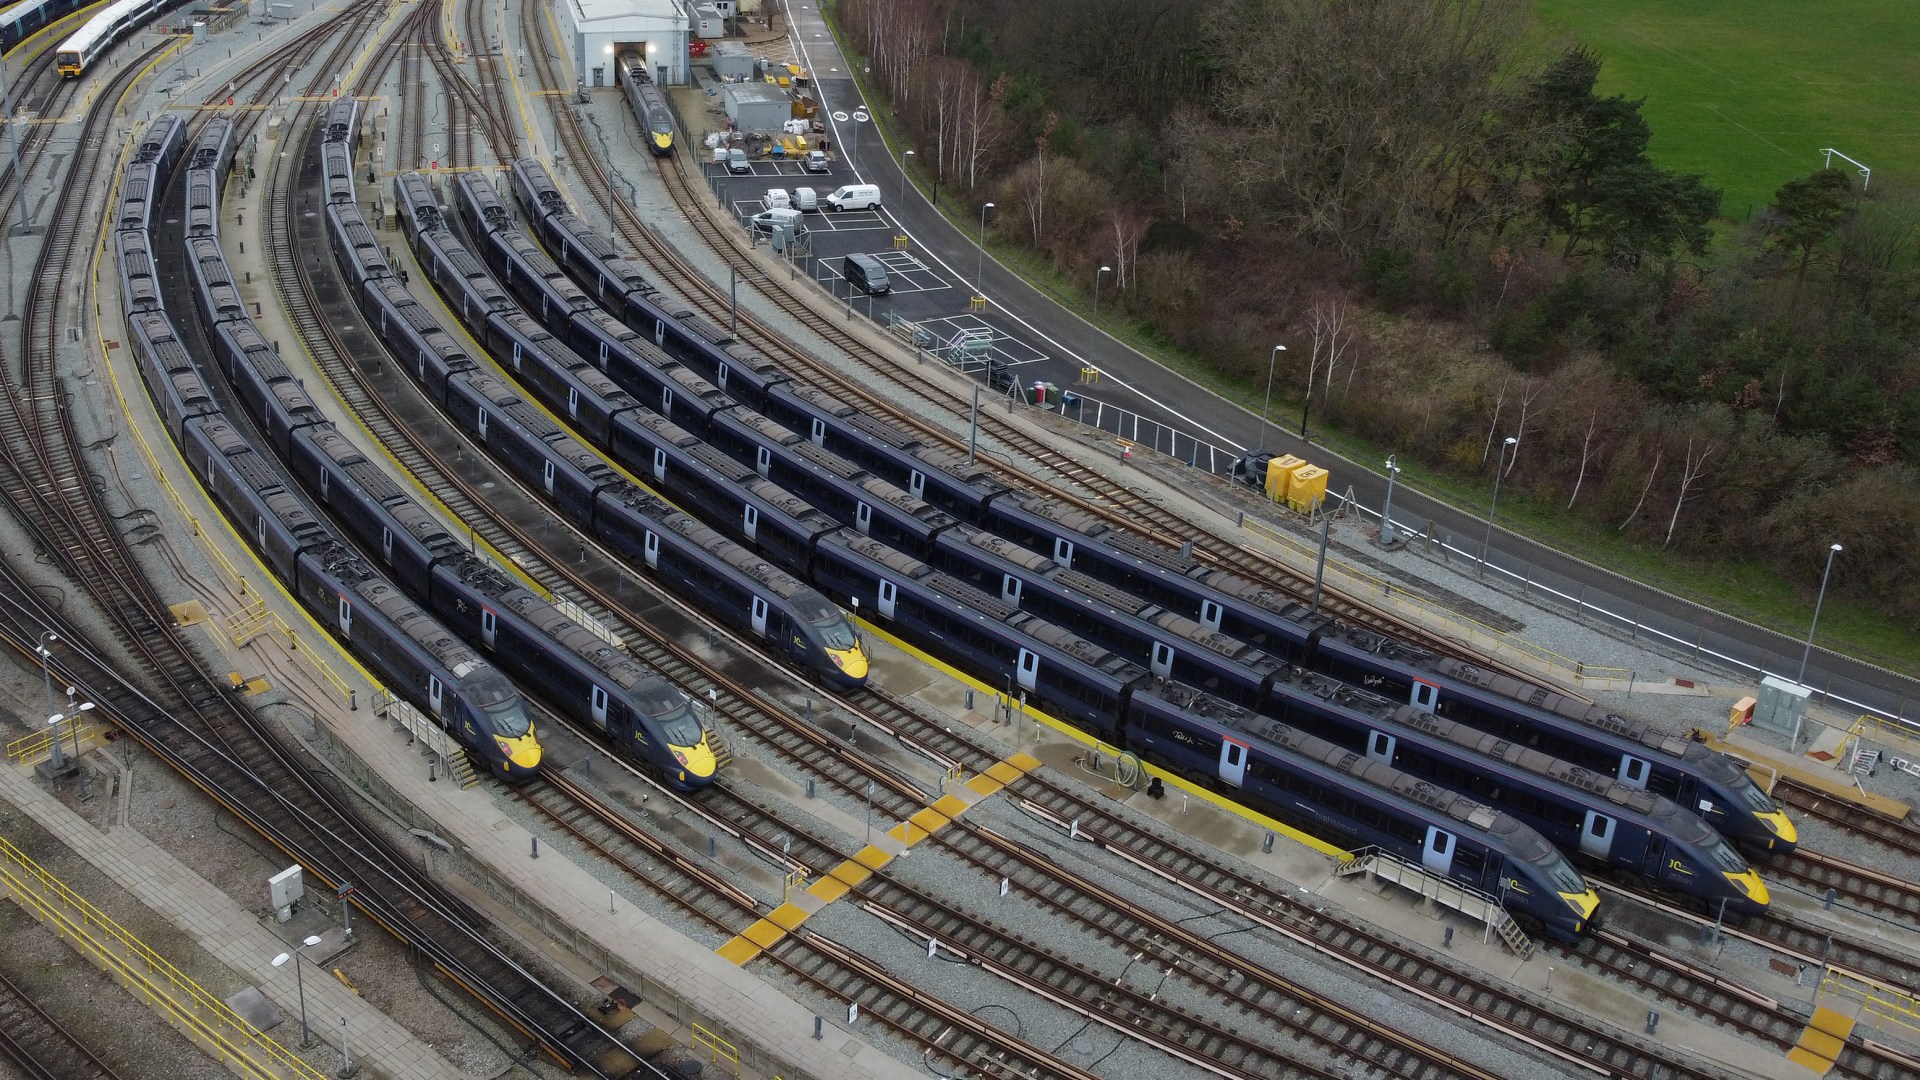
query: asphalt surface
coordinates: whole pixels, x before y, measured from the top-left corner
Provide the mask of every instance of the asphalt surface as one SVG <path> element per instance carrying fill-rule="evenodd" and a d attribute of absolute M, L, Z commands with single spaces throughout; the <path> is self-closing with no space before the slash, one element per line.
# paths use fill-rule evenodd
<path fill-rule="evenodd" d="M 810 237 L 818 277 L 832 278 L 840 256 L 854 250 L 883 255 L 892 267 L 916 261 L 928 270 L 904 274 L 910 286 L 884 298 L 857 297 L 854 308 L 882 319 L 890 311 L 936 330 L 981 320 L 1009 339 L 1005 351 L 1026 361 L 1011 369 L 1023 385 L 1045 380 L 1088 400 L 1108 402 L 1177 428 L 1186 438 L 1157 447 L 1222 472 L 1233 453 L 1250 447 L 1299 456 L 1330 470 L 1329 494 L 1350 495 L 1359 508 L 1376 517 L 1389 489 L 1383 461 L 1357 463 L 1298 436 L 1298 416 L 1274 417 L 1263 427 L 1261 416 L 1182 377 L 1117 341 L 988 256 L 981 260 L 977 220 L 958 225 L 935 210 L 924 193 L 912 187 L 874 123 L 855 121 L 865 104 L 819 14 L 811 9 L 794 13 L 802 60 L 814 74 L 837 157 L 833 174 L 809 180 L 825 192 L 855 179 L 882 187 L 885 222 L 868 229 L 840 229 L 827 222 Z M 1496 516 L 1488 573 L 1510 572 L 1514 583 L 1548 583 L 1637 627 L 1667 634 L 1675 650 L 1720 655 L 1729 670 L 1771 673 L 1791 683 L 1798 676 L 1804 639 L 1780 634 L 1648 586 L 1500 528 Z M 1897 717 L 1910 717 L 1920 700 L 1920 679 L 1819 648 L 1817 640 L 1803 680 L 1841 706 L 1869 709 Z M 1472 557 L 1479 555 L 1487 523 L 1484 508 L 1461 510 L 1399 483 L 1392 492 L 1395 529 L 1418 534 L 1428 529 Z M 758 194 L 740 177 L 733 199 L 744 210 Z M 1103 372 L 1097 384 L 1075 386 L 1083 367 Z M 984 313 L 969 311 L 976 286 L 990 301 Z M 896 231 L 912 238 L 904 256 L 891 245 Z M 989 215 L 1018 214 L 1018 208 L 995 206 Z M 923 289 L 915 282 L 924 277 L 945 287 Z M 1094 412 L 1083 402 L 1078 411 L 1091 422 Z"/>

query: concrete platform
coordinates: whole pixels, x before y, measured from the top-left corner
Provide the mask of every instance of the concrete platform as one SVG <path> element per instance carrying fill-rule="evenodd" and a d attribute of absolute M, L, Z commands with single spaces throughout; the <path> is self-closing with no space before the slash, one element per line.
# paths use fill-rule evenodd
<path fill-rule="evenodd" d="M 1909 804 L 1865 789 L 1845 769 L 1836 769 L 1801 755 L 1791 754 L 1736 729 L 1730 736 L 1719 736 L 1706 732 L 1706 744 L 1749 763 L 1749 770 L 1762 787 L 1769 789 L 1776 777 L 1785 777 L 1831 798 L 1859 806 L 1896 820 L 1904 820 L 1912 810 Z"/>

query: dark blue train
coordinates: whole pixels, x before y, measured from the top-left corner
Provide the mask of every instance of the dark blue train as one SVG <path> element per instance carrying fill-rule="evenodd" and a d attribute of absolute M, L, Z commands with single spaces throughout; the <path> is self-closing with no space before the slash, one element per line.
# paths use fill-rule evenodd
<path fill-rule="evenodd" d="M 1733 760 L 1697 743 L 1675 738 L 1530 685 L 1463 665 L 1320 618 L 1270 587 L 1200 563 L 1189 554 L 1042 496 L 1010 491 L 948 448 L 928 442 L 827 392 L 791 377 L 766 356 L 660 292 L 573 213 L 537 160 L 515 162 L 511 181 L 531 225 L 565 268 L 612 309 L 653 352 L 794 433 L 964 522 L 977 524 L 1079 571 L 1293 663 L 1374 685 L 1404 688 L 1410 705 L 1505 730 L 1533 726 L 1551 730 L 1541 748 L 1673 799 L 1702 815 L 1724 834 L 1758 851 L 1790 851 L 1798 838 L 1792 822 Z M 675 401 L 683 412 L 669 415 L 693 429 L 688 402 Z"/>
<path fill-rule="evenodd" d="M 725 535 L 636 487 L 562 432 L 531 403 L 519 408 L 515 392 L 485 375 L 381 262 L 362 260 L 363 250 L 346 245 L 347 230 L 336 229 L 335 253 L 370 322 L 427 392 L 475 440 L 591 532 L 709 613 L 768 643 L 832 684 L 851 688 L 865 684 L 870 660 L 845 613 L 781 566 L 804 565 L 804 554 L 781 544 L 785 531 L 761 533 L 762 521 L 783 522 L 804 511 L 773 484 L 732 498 L 731 509 L 714 517 Z M 471 320 L 477 336 L 496 345 L 510 369 L 554 381 L 545 345 L 509 297 L 480 290 L 479 279 L 461 276 L 457 242 L 439 226 L 440 212 L 424 177 L 407 173 L 395 181 L 402 217 L 429 274 L 466 281 L 472 293 L 449 292 Z M 713 509 L 729 485 L 707 468 L 689 469 L 713 501 L 701 509 Z M 354 216 L 353 204 L 336 204 L 328 213 Z"/>
<path fill-rule="evenodd" d="M 165 190 L 184 143 L 185 124 L 168 116 L 152 125 L 127 173 L 141 182 L 123 187 L 116 232 L 130 344 L 142 376 L 182 454 L 221 507 L 291 593 L 354 652 L 386 687 L 449 729 L 457 739 L 503 776 L 522 779 L 539 767 L 539 745 L 519 692 L 499 670 L 459 639 L 350 549 L 281 478 L 273 462 L 254 451 L 226 420 L 202 370 L 180 338 L 161 298 L 151 256 L 153 205 Z"/>

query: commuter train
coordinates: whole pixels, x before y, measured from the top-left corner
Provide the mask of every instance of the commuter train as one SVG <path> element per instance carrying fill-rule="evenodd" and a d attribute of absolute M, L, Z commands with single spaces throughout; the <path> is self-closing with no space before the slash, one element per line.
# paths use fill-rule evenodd
<path fill-rule="evenodd" d="M 1190 555 L 1045 497 L 1007 490 L 959 456 L 787 375 L 766 356 L 653 288 L 637 270 L 571 211 L 539 162 L 526 158 L 512 166 L 512 184 L 532 226 L 582 287 L 608 304 L 645 344 L 724 394 L 727 402 L 682 394 L 672 396 L 673 419 L 697 430 L 693 415 L 706 400 L 717 410 L 737 401 L 936 508 L 1050 556 L 1059 566 L 1084 572 L 1293 663 L 1375 685 L 1403 688 L 1411 705 L 1482 724 L 1551 727 L 1558 742 L 1541 748 L 1681 802 L 1741 844 L 1760 851 L 1789 851 L 1798 840 L 1793 824 L 1732 760 L 1699 744 L 1671 737 L 1570 699 L 1323 619 L 1265 585 L 1204 565 Z M 603 343 L 582 350 L 606 364 Z"/>
<path fill-rule="evenodd" d="M 354 243 L 344 225 L 332 229 L 336 258 L 375 331 L 383 336 L 430 399 L 446 407 L 455 423 L 587 530 L 708 613 L 762 640 L 831 684 L 851 688 L 864 685 L 870 664 L 865 647 L 845 614 L 795 575 L 625 480 L 500 381 L 486 375 L 392 274 L 369 233 L 364 243 Z M 491 340 L 519 375 L 558 380 L 546 366 L 552 340 L 496 286 L 486 293 L 476 286 L 455 302 L 483 340 Z M 405 227 L 430 275 L 476 283 L 490 279 L 442 226 L 441 213 L 427 180 L 415 173 L 396 177 L 396 195 Z M 785 518 L 791 497 L 767 484 L 765 498 L 751 495 L 733 533 L 752 540 L 763 511 L 769 520 Z M 327 210 L 340 221 L 359 220 L 356 205 L 343 201 Z"/>
<path fill-rule="evenodd" d="M 56 52 L 56 64 L 62 78 L 78 78 L 114 44 L 164 11 L 179 4 L 182 0 L 116 0 L 88 20 L 82 27 L 61 43 Z M 62 3 L 58 1 L 34 6 L 40 11 L 21 11 L 16 15 L 17 7 L 7 12 L 20 27 L 39 29 L 27 20 L 38 17 L 41 26 L 71 11 L 84 7 L 85 3 Z M 9 28 L 6 45 L 9 49 L 17 42 Z"/>
<path fill-rule="evenodd" d="M 9 53 L 24 40 L 62 18 L 89 5 L 94 0 L 20 0 L 0 8 L 0 53 Z"/>
<path fill-rule="evenodd" d="M 871 536 L 856 535 L 795 500 L 786 501 L 785 555 L 825 587 L 846 590 L 851 582 L 871 582 L 844 594 L 912 641 L 972 670 L 1003 678 L 1060 715 L 1114 740 L 1129 737 L 1124 723 L 1115 720 L 1133 700 L 1129 686 L 1144 679 L 1170 687 L 1147 670 L 1005 601 L 997 601 L 958 579 L 938 575 L 913 618 L 901 619 L 901 591 L 923 588 L 920 571 L 937 573 Z M 400 217 L 427 274 L 440 284 L 450 303 L 483 338 L 496 336 L 485 329 L 524 314 L 445 229 L 440 209 L 424 177 L 408 173 L 395 181 Z M 605 429 L 632 422 L 656 433 L 673 428 L 666 420 L 637 405 L 598 371 L 549 335 L 539 342 L 499 335 L 496 347 L 505 363 L 527 382 L 549 387 L 544 395 L 553 407 L 576 421 L 586 416 Z M 1220 747 L 1217 737 L 1211 758 L 1197 765 L 1189 751 L 1161 748 L 1154 755 L 1207 781 L 1226 782 L 1217 772 Z M 1201 719 L 1173 717 L 1163 721 L 1162 730 L 1184 732 L 1178 745 L 1188 747 L 1211 731 Z M 658 472 L 677 497 L 688 494 L 689 461 Z M 984 544 L 983 553 L 1007 550 L 1005 542 L 965 527 L 950 533 L 958 546 L 963 533 Z M 1202 711 L 1229 710 L 1243 720 L 1251 715 L 1217 699 L 1194 697 Z M 1339 835 L 1385 844 L 1386 838 L 1347 827 Z M 1396 850 L 1409 858 L 1421 858 L 1423 849 L 1400 838 Z M 1591 902 L 1567 908 L 1575 924 L 1591 916 Z M 705 501 L 705 481 L 693 483 L 694 501 Z M 1274 799 L 1242 792 L 1248 800 L 1266 806 Z M 555 432 L 552 445 L 574 446 L 571 440 Z M 649 473 L 645 454 L 634 456 L 641 473 Z M 691 452 L 686 443 L 669 438 L 673 450 Z M 456 182 L 463 187 L 486 182 L 471 177 Z M 566 462 L 572 454 L 558 451 L 551 457 Z M 1453 841 L 1439 841 L 1442 854 Z"/>
<path fill-rule="evenodd" d="M 869 538 L 842 529 L 823 541 L 813 580 L 833 595 L 848 598 L 895 634 L 968 670 L 1005 680 L 1008 691 L 1089 732 L 1316 835 L 1344 843 L 1379 846 L 1434 872 L 1499 896 L 1510 910 L 1530 915 L 1556 937 L 1571 940 L 1590 925 L 1598 900 L 1579 873 L 1537 831 L 1511 816 L 1350 751 L 1330 750 L 1309 755 L 1411 797 L 1415 805 L 1384 808 L 1370 791 L 1327 785 L 1301 771 L 1303 748 L 1292 739 L 1305 733 L 1181 683 L 1165 680 L 1127 659 Z"/>
<path fill-rule="evenodd" d="M 214 353 L 238 397 L 277 454 L 318 503 L 326 507 L 395 582 L 509 674 L 564 711 L 590 724 L 611 744 L 638 759 L 672 785 L 686 789 L 710 783 L 717 770 L 716 743 L 689 697 L 613 643 L 574 621 L 532 590 L 476 557 L 325 419 L 242 309 L 217 238 L 188 235 L 188 267 Z M 321 137 L 350 140 L 357 107 L 350 101 L 333 105 Z M 200 177 L 189 168 L 189 208 Z M 503 738 L 498 749 L 511 759 L 513 747 Z M 537 743 L 526 753 L 537 763 Z M 197 231 L 190 215 L 186 231 Z"/>
<path fill-rule="evenodd" d="M 619 56 L 619 76 L 622 81 L 626 98 L 641 126 L 646 131 L 649 150 L 656 156 L 669 156 L 674 150 L 674 121 L 663 94 L 654 81 L 643 56 L 636 51 L 626 51 Z"/>
<path fill-rule="evenodd" d="M 1342 747 L 1510 812 L 1560 847 L 1697 900 L 1709 911 L 1722 904 L 1726 912 L 1739 915 L 1764 914 L 1771 898 L 1767 886 L 1728 841 L 1699 817 L 1672 801 L 1509 740 L 1430 714 L 1322 675 L 1293 668 L 1290 680 L 1278 684 L 1262 712 Z"/>
<path fill-rule="evenodd" d="M 165 191 L 184 144 L 185 123 L 169 115 L 151 125 L 129 167 L 118 209 L 116 239 L 131 347 L 143 379 L 187 461 L 237 528 L 314 617 L 348 645 L 384 684 L 448 728 L 498 774 L 518 780 L 538 767 L 539 749 L 521 695 L 500 671 L 454 636 L 348 547 L 281 478 L 275 464 L 253 451 L 226 420 L 200 368 L 181 339 L 160 294 L 151 256 L 153 204 Z"/>

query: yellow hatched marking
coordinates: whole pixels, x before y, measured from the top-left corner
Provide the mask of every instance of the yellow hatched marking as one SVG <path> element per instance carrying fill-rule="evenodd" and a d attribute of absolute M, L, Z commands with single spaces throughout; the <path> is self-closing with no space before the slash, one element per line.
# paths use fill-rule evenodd
<path fill-rule="evenodd" d="M 721 957 L 738 966 L 744 966 L 786 935 L 797 930 L 815 911 L 842 898 L 895 858 L 894 854 L 870 843 L 827 873 L 802 892 L 798 899 L 788 900 L 717 950 Z M 886 834 L 906 848 L 925 839 L 967 810 L 971 803 L 966 799 L 949 793 L 892 828 Z M 1020 752 L 988 769 L 988 773 L 1001 778 L 976 777 L 967 785 L 983 797 L 1001 789 L 1008 782 L 1040 766 L 1038 759 Z"/>

